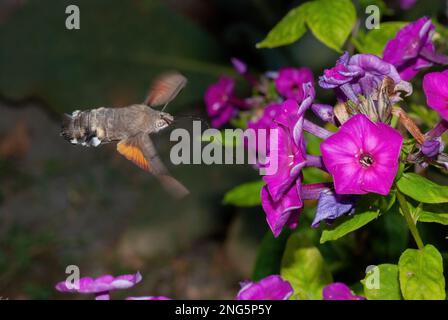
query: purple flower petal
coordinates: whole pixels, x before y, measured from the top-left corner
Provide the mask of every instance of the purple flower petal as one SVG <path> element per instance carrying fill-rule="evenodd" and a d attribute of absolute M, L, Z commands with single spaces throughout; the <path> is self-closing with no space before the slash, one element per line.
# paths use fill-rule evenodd
<path fill-rule="evenodd" d="M 277 156 L 278 169 L 274 174 L 264 176 L 263 179 L 266 183 L 261 194 L 262 206 L 266 214 L 267 221 L 274 235 L 278 236 L 285 225 L 293 228 L 297 226 L 298 218 L 303 202 L 301 198 L 301 169 L 306 165 L 306 156 L 305 145 L 300 128 L 296 125 L 302 120 L 303 121 L 304 112 L 311 103 L 307 97 L 300 106 L 293 100 L 287 100 L 276 112 L 274 123 L 270 128 L 277 130 L 278 140 L 273 144 L 269 146 L 271 156 Z M 308 90 L 306 86 L 303 88 Z"/>
<path fill-rule="evenodd" d="M 267 183 L 266 188 L 268 189 L 271 196 L 274 201 L 278 201 L 282 196 L 291 186 L 298 177 L 299 171 L 305 164 L 306 162 L 304 151 L 296 146 L 292 139 L 290 131 L 280 125 L 275 125 L 272 129 L 277 130 L 278 136 L 278 143 L 269 146 L 272 155 L 276 154 L 277 158 L 278 168 L 276 173 L 272 175 L 267 175 L 262 178 Z M 294 168 L 296 171 L 292 172 Z"/>
<path fill-rule="evenodd" d="M 56 286 L 56 290 L 61 292 L 82 293 L 90 294 L 93 293 L 106 293 L 113 290 L 126 289 L 132 287 L 136 284 L 141 281 L 142 278 L 140 273 L 138 271 L 136 274 L 132 274 L 119 276 L 115 277 L 111 275 L 105 275 L 95 278 L 88 277 L 84 277 L 79 279 L 79 288 L 69 288 L 66 281 L 59 282 Z"/>
<path fill-rule="evenodd" d="M 348 286 L 343 283 L 333 283 L 323 288 L 323 296 L 324 300 L 365 300 L 365 297 L 354 295 Z"/>
<path fill-rule="evenodd" d="M 383 52 L 384 60 L 392 64 L 397 68 L 403 80 L 410 80 L 423 68 L 431 67 L 435 63 L 448 63 L 448 57 L 436 53 L 432 38 L 435 28 L 429 17 L 422 17 L 399 30 L 396 36 L 387 43 Z"/>
<path fill-rule="evenodd" d="M 400 8 L 403 10 L 408 10 L 414 6 L 417 1 L 418 0 L 399 0 Z"/>
<path fill-rule="evenodd" d="M 351 118 L 340 127 L 339 131 L 321 143 L 322 158 L 326 167 L 334 180 L 335 189 L 338 194 L 365 194 L 371 192 L 378 193 L 384 195 L 388 194 L 398 169 L 398 160 L 403 139 L 399 132 L 385 124 L 381 123 L 374 123 L 364 115 L 359 114 Z"/>
<path fill-rule="evenodd" d="M 228 77 L 223 76 L 217 81 L 219 82 L 213 84 L 208 87 L 205 93 L 204 98 L 205 103 L 207 112 L 211 119 L 212 125 L 214 127 L 219 127 L 228 122 L 232 118 L 235 113 L 236 108 L 230 101 L 233 96 L 234 92 L 235 81 Z"/>
<path fill-rule="evenodd" d="M 284 68 L 279 70 L 277 78 L 275 80 L 275 85 L 278 92 L 283 96 L 289 99 L 295 99 L 298 103 L 302 102 L 305 97 L 305 94 L 303 90 L 303 84 L 308 83 L 313 83 L 313 75 L 310 69 L 306 68 Z"/>
<path fill-rule="evenodd" d="M 231 62 L 234 68 L 238 73 L 242 75 L 246 74 L 247 70 L 247 65 L 241 60 L 237 58 L 231 58 Z"/>
<path fill-rule="evenodd" d="M 326 222 L 326 223 L 330 223 L 337 218 L 344 215 L 349 215 L 354 213 L 354 206 L 356 199 L 354 196 L 346 195 L 339 195 L 334 192 L 330 190 L 325 190 L 320 193 L 315 217 L 312 223 L 312 228 L 317 228 L 322 220 Z"/>
<path fill-rule="evenodd" d="M 237 112 L 232 106 L 228 106 L 225 108 L 223 108 L 221 113 L 220 113 L 216 116 L 211 118 L 211 123 L 212 127 L 216 128 L 220 128 L 221 127 L 225 124 L 229 122 L 229 120 L 233 118 Z"/>
<path fill-rule="evenodd" d="M 271 230 L 275 237 L 279 235 L 285 225 L 293 229 L 297 226 L 298 220 L 301 210 L 300 210 L 303 205 L 303 201 L 301 199 L 299 190 L 301 181 L 299 180 L 289 188 L 278 201 L 274 201 L 268 191 L 266 186 L 262 188 L 261 197 L 262 207 L 266 214 L 266 219 Z"/>
<path fill-rule="evenodd" d="M 170 298 L 162 296 L 143 296 L 139 297 L 127 297 L 126 300 L 171 300 Z"/>
<path fill-rule="evenodd" d="M 448 70 L 441 72 L 434 72 L 426 74 L 423 79 L 423 89 L 425 93 L 427 101 L 428 106 L 438 112 L 443 119 L 448 120 Z"/>
<path fill-rule="evenodd" d="M 292 286 L 288 282 L 284 280 L 278 275 L 271 275 L 265 278 L 264 278 L 257 282 L 244 282 L 241 289 L 238 293 L 236 299 L 239 300 L 287 300 L 293 294 L 293 290 Z"/>
<path fill-rule="evenodd" d="M 422 144 L 421 149 L 422 153 L 426 156 L 432 158 L 430 157 L 434 157 L 440 153 L 444 151 L 444 146 L 441 140 L 441 138 L 434 138 L 436 139 L 431 139 L 427 140 Z"/>
<path fill-rule="evenodd" d="M 383 60 L 377 56 L 370 54 L 358 54 L 351 57 L 349 63 L 350 65 L 354 65 L 358 67 L 363 70 L 363 75 L 358 79 L 358 83 L 354 87 L 355 92 L 359 94 L 366 96 L 370 95 L 373 91 L 377 89 L 379 85 L 386 76 L 391 78 L 395 83 L 399 83 L 401 79 L 399 74 L 393 65 Z"/>
<path fill-rule="evenodd" d="M 313 104 L 311 107 L 312 111 L 323 121 L 325 122 L 329 122 L 334 124 L 335 119 L 334 121 L 335 114 L 334 116 L 333 106 L 325 104 Z"/>
<path fill-rule="evenodd" d="M 397 85 L 402 82 L 400 75 L 393 65 L 374 55 L 370 54 L 358 54 L 349 58 L 347 51 L 338 60 L 333 68 L 325 70 L 323 76 L 319 77 L 319 84 L 322 88 L 329 89 L 334 89 L 338 99 L 343 102 L 350 100 L 357 102 L 357 96 L 362 95 L 366 97 L 377 91 L 385 77 L 391 78 Z M 392 97 L 392 99 L 399 99 L 398 93 L 396 97 Z"/>

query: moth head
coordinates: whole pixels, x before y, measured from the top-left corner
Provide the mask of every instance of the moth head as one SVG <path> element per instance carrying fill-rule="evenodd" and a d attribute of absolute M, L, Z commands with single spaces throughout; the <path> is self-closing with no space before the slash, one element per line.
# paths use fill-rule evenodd
<path fill-rule="evenodd" d="M 164 112 L 160 112 L 159 115 L 159 116 L 155 122 L 155 127 L 156 131 L 159 131 L 167 127 L 173 122 L 174 118 L 169 114 Z"/>

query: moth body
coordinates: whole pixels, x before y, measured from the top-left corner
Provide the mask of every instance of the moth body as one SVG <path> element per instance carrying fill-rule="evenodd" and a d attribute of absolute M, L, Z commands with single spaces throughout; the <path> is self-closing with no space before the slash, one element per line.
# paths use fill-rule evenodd
<path fill-rule="evenodd" d="M 73 144 L 89 147 L 97 147 L 106 143 L 117 142 L 117 152 L 142 169 L 155 175 L 162 185 L 175 197 L 180 198 L 188 194 L 188 190 L 178 181 L 171 176 L 159 157 L 150 137 L 150 134 L 155 133 L 169 126 L 174 120 L 170 114 L 163 112 L 167 104 L 174 99 L 187 82 L 186 78 L 179 73 L 171 72 L 160 76 L 154 82 L 143 104 L 135 104 L 120 108 L 108 108 L 104 107 L 82 111 L 78 110 L 63 116 L 61 135 L 68 141 Z M 164 105 L 161 112 L 151 107 Z"/>
<path fill-rule="evenodd" d="M 62 126 L 62 136 L 71 143 L 89 147 L 96 147 L 102 144 L 122 140 L 136 135 L 142 133 L 150 134 L 155 133 L 167 127 L 173 121 L 173 117 L 170 114 L 153 109 L 148 106 L 140 104 L 133 105 L 121 108 L 100 108 L 81 111 L 77 110 L 70 115 L 65 113 Z"/>

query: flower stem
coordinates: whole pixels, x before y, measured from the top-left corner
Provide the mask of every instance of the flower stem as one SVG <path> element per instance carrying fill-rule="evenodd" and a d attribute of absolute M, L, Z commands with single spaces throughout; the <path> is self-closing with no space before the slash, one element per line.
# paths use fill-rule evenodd
<path fill-rule="evenodd" d="M 417 228 L 415 223 L 412 217 L 406 200 L 404 196 L 401 192 L 397 190 L 396 195 L 399 202 L 400 207 L 402 210 L 405 219 L 412 235 L 419 249 L 423 249 L 424 245 Z"/>
<path fill-rule="evenodd" d="M 441 120 L 434 128 L 429 131 L 426 135 L 428 139 L 432 139 L 440 137 L 444 132 L 448 130 L 448 121 L 444 120 Z"/>
<path fill-rule="evenodd" d="M 426 140 L 424 136 L 418 127 L 415 123 L 408 115 L 404 110 L 399 107 L 393 107 L 392 110 L 392 114 L 398 117 L 401 123 L 416 140 L 419 144 L 424 144 L 422 143 Z"/>

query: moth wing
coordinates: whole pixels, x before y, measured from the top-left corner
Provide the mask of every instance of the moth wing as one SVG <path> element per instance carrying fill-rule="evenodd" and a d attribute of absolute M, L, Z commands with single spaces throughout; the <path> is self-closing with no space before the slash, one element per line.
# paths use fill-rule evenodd
<path fill-rule="evenodd" d="M 127 159 L 131 161 L 139 167 L 144 170 L 150 172 L 152 171 L 150 163 L 143 153 L 142 148 L 142 143 L 140 135 L 138 135 L 133 137 L 122 140 L 117 144 L 117 151 Z"/>
<path fill-rule="evenodd" d="M 155 79 L 151 86 L 147 97 L 143 103 L 149 106 L 154 106 L 165 105 L 172 101 L 186 84 L 187 80 L 184 76 L 179 73 L 175 72 L 170 72 L 161 75 Z"/>
<path fill-rule="evenodd" d="M 171 176 L 163 163 L 160 159 L 153 143 L 148 134 L 142 133 L 130 138 L 124 139 L 117 144 L 117 151 L 129 160 L 144 170 L 154 174 L 167 191 L 177 198 L 181 198 L 187 195 L 189 192 L 181 183 Z"/>

